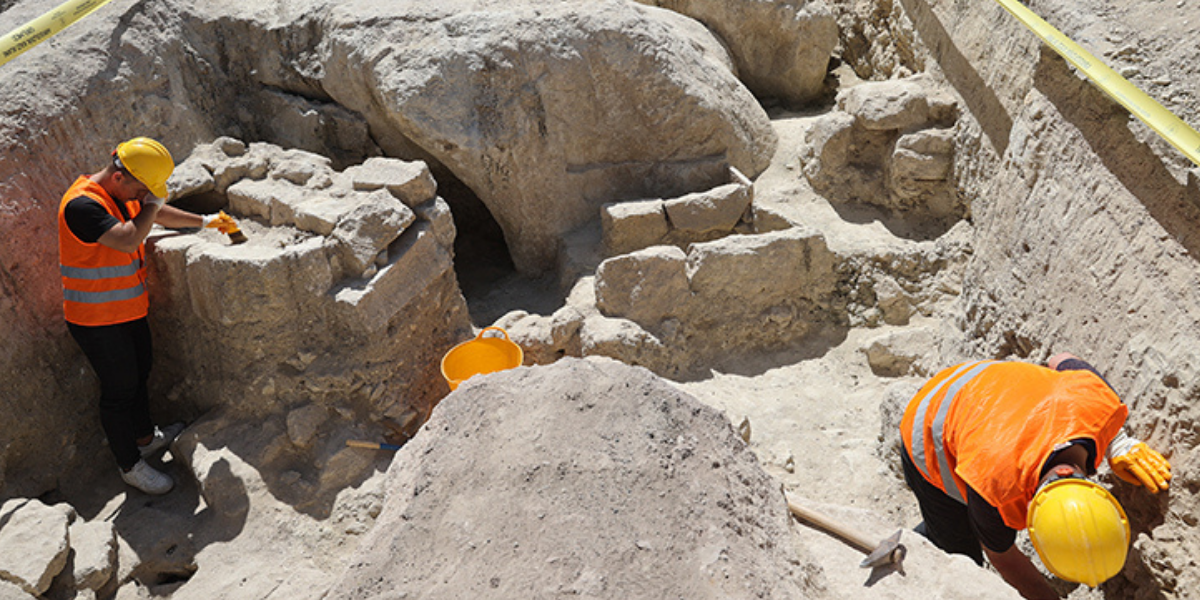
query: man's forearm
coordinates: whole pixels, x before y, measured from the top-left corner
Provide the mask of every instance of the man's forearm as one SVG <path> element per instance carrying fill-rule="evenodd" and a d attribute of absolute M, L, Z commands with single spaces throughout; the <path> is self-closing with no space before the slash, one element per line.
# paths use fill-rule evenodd
<path fill-rule="evenodd" d="M 198 228 L 204 226 L 203 216 L 168 205 L 164 205 L 159 211 L 155 219 L 155 222 L 165 227 L 176 228 Z"/>
<path fill-rule="evenodd" d="M 1033 564 L 1029 558 L 1014 545 L 1004 552 L 999 553 L 983 548 L 991 563 L 1001 575 L 1003 579 L 1017 590 L 1026 600 L 1053 600 L 1060 597 L 1050 586 L 1045 577 Z"/>

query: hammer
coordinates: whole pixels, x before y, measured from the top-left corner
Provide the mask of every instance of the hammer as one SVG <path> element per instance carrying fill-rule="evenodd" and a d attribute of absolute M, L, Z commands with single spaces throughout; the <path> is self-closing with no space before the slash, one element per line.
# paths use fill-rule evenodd
<path fill-rule="evenodd" d="M 902 562 L 906 554 L 906 548 L 899 541 L 902 530 L 876 544 L 871 543 L 867 537 L 814 511 L 799 505 L 787 497 L 788 508 L 795 517 L 840 538 L 868 556 L 860 563 L 860 567 L 871 568 L 892 565 L 903 574 Z"/>

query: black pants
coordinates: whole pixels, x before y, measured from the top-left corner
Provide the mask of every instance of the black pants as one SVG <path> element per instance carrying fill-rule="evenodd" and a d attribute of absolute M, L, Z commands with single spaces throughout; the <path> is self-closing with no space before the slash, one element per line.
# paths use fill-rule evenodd
<path fill-rule="evenodd" d="M 114 325 L 91 327 L 68 323 L 68 329 L 88 359 L 100 381 L 101 389 L 99 408 L 101 423 L 118 466 L 125 470 L 132 468 L 140 459 L 136 440 L 153 433 L 153 424 L 150 417 L 147 384 L 152 364 L 151 337 L 147 319 L 142 319 Z"/>
<path fill-rule="evenodd" d="M 901 449 L 903 469 L 906 482 L 917 498 L 924 523 L 924 531 L 919 531 L 937 546 L 946 552 L 965 555 L 971 558 L 978 564 L 983 564 L 982 546 L 971 524 L 967 507 L 924 479 L 910 458 L 907 449 Z"/>

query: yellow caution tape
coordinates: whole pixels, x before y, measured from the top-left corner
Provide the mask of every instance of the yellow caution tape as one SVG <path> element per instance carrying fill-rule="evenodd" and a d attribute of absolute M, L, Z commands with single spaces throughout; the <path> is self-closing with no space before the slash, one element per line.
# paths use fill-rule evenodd
<path fill-rule="evenodd" d="M 68 0 L 54 9 L 15 29 L 0 39 L 0 66 L 19 55 L 63 30 L 70 25 L 111 1 L 112 0 Z"/>
<path fill-rule="evenodd" d="M 1080 46 L 1016 0 L 995 0 L 1004 8 L 1037 35 L 1060 55 L 1081 71 L 1102 90 L 1179 150 L 1196 164 L 1200 166 L 1200 134 L 1187 124 Z"/>

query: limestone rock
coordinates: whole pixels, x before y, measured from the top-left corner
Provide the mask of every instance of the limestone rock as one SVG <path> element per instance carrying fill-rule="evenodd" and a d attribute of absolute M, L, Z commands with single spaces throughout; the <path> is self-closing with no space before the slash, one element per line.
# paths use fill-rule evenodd
<path fill-rule="evenodd" d="M 609 254 L 621 254 L 658 244 L 664 239 L 670 228 L 662 200 L 655 199 L 609 204 L 604 205 L 601 209 L 601 221 L 605 248 Z"/>
<path fill-rule="evenodd" d="M 672 244 L 684 249 L 690 244 L 718 239 L 736 232 L 753 233 L 753 183 L 735 168 L 731 167 L 728 174 L 732 182 L 704 191 L 661 200 L 657 199 L 607 204 L 601 209 L 601 226 L 604 251 L 610 256 L 626 253 L 660 244 Z"/>
<path fill-rule="evenodd" d="M 736 62 L 739 77 L 758 96 L 775 98 L 794 105 L 810 104 L 825 92 L 824 82 L 829 62 L 838 41 L 837 24 L 828 6 L 818 0 L 638 0 L 644 3 L 671 9 L 699 20 L 715 32 L 728 46 Z"/>
<path fill-rule="evenodd" d="M 837 273 L 839 259 L 829 251 L 822 236 L 809 229 L 798 227 L 764 234 L 734 235 L 691 245 L 686 255 L 676 247 L 660 246 L 608 259 L 598 269 L 595 281 L 596 305 L 606 317 L 587 317 L 581 334 L 583 354 L 596 353 L 643 365 L 662 375 L 689 373 L 701 364 L 737 360 L 739 355 L 773 350 L 817 333 L 837 322 L 835 293 L 843 277 Z M 633 349 L 634 342 L 646 345 L 644 349 Z"/>
<path fill-rule="evenodd" d="M 822 117 L 806 135 L 804 155 L 804 174 L 815 190 L 834 203 L 855 203 L 880 207 L 892 215 L 912 215 L 914 219 L 925 218 L 943 231 L 966 213 L 965 206 L 957 191 L 954 172 L 955 146 L 953 125 L 957 112 L 953 101 L 927 77 L 915 76 L 906 79 L 877 82 L 864 82 L 839 93 L 837 110 Z"/>
<path fill-rule="evenodd" d="M 73 552 L 73 579 L 75 589 L 100 590 L 110 579 L 116 570 L 117 547 L 116 534 L 112 524 L 104 521 L 78 521 L 70 527 L 71 548 Z"/>
<path fill-rule="evenodd" d="M 331 237 L 340 242 L 342 265 L 345 272 L 363 276 L 374 263 L 377 257 L 415 220 L 414 212 L 387 192 L 379 191 L 373 193 L 352 209 L 345 218 L 340 220 Z M 384 264 L 388 262 L 385 257 Z"/>
<path fill-rule="evenodd" d="M 413 207 L 418 218 L 429 223 L 438 244 L 446 248 L 452 248 L 454 240 L 458 234 L 451 210 L 447 202 L 439 196 Z"/>
<path fill-rule="evenodd" d="M 839 93 L 837 100 L 839 109 L 854 116 L 868 130 L 874 131 L 891 130 L 905 130 L 928 123 L 930 116 L 930 110 L 926 85 L 927 78 L 909 78 L 907 79 L 863 83 Z"/>
<path fill-rule="evenodd" d="M 379 189 L 386 189 L 411 208 L 435 197 L 437 184 L 425 163 L 386 158 L 372 158 L 360 165 L 346 169 L 346 175 L 352 179 L 354 190 L 371 191 Z"/>
<path fill-rule="evenodd" d="M 66 565 L 70 549 L 69 524 L 75 517 L 74 511 L 65 505 L 47 506 L 38 500 L 17 498 L 5 502 L 0 508 L 0 522 L 4 523 L 0 531 L 0 548 L 4 549 L 0 554 L 0 579 L 14 584 L 30 595 L 41 595 L 49 589 L 52 581 Z"/>
<path fill-rule="evenodd" d="M 626 318 L 654 331 L 664 319 L 688 314 L 692 294 L 689 288 L 686 266 L 687 257 L 682 250 L 672 246 L 656 246 L 610 259 L 602 263 L 597 271 L 596 290 L 597 307 L 606 315 Z"/>
<path fill-rule="evenodd" d="M 695 245 L 689 253 L 687 271 L 692 291 L 703 300 L 729 306 L 762 306 L 797 298 L 818 298 L 832 290 L 837 278 L 833 270 L 834 258 L 827 250 L 822 236 L 811 230 L 796 228 L 788 230 L 758 235 L 732 236 L 713 242 Z"/>
<path fill-rule="evenodd" d="M 933 375 L 924 371 L 919 363 L 922 353 L 920 349 L 934 346 L 934 335 L 929 329 L 919 328 L 910 331 L 889 333 L 881 336 L 874 340 L 866 347 L 861 350 L 866 356 L 872 372 L 882 377 L 899 377 L 913 375 Z"/>
<path fill-rule="evenodd" d="M 674 229 L 689 233 L 705 234 L 714 231 L 731 232 L 750 205 L 752 198 L 749 187 L 738 184 L 728 184 L 708 191 L 691 194 L 664 202 L 664 209 L 668 219 Z"/>
<path fill-rule="evenodd" d="M 765 169 L 776 141 L 764 111 L 728 70 L 707 59 L 695 39 L 697 29 L 677 15 L 616 0 L 523 4 L 490 0 L 457 0 L 430 8 L 403 4 L 410 18 L 394 19 L 395 5 L 364 3 L 334 9 L 327 24 L 330 39 L 323 85 L 336 100 L 376 121 L 393 121 L 393 126 L 451 170 L 478 195 L 502 228 L 519 271 L 538 274 L 553 266 L 561 236 L 595 217 L 601 204 L 617 200 L 674 196 L 721 183 L 730 164 L 753 176 Z"/>
<path fill-rule="evenodd" d="M 607 357 L 616 359 L 629 364 L 644 367 L 664 376 L 676 376 L 686 371 L 678 366 L 679 361 L 662 339 L 650 332 L 631 320 L 622 318 L 609 318 L 599 314 L 586 316 L 579 333 L 581 357 Z M 678 328 L 671 326 L 676 324 L 669 321 L 665 325 L 669 332 Z"/>
<path fill-rule="evenodd" d="M 898 138 L 888 164 L 890 187 L 902 206 L 913 206 L 922 207 L 930 213 L 936 215 L 952 215 L 961 210 L 953 182 L 954 143 L 952 130 L 947 128 L 930 128 L 902 135 Z"/>
<path fill-rule="evenodd" d="M 522 310 L 512 311 L 501 318 L 495 324 L 506 330 L 511 340 L 522 348 L 525 365 L 550 364 L 566 356 L 581 357 L 581 345 L 579 333 L 585 317 L 576 307 L 569 303 L 548 316 L 530 314 Z"/>
<path fill-rule="evenodd" d="M 310 404 L 291 411 L 287 414 L 287 430 L 290 440 L 299 447 L 306 448 L 311 446 L 319 429 L 329 418 L 328 408 L 316 405 Z"/>

